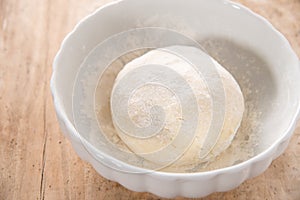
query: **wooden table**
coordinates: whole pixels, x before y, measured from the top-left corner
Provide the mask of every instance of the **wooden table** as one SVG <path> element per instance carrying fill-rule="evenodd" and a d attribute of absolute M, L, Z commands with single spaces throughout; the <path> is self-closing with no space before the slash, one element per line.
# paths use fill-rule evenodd
<path fill-rule="evenodd" d="M 75 153 L 70 144 L 61 134 L 55 114 L 49 86 L 53 59 L 63 38 L 81 18 L 111 0 L 53 0 L 49 1 L 41 0 L 0 0 L 0 153 L 0 199 L 90 199 L 154 199 L 159 198 L 151 194 L 131 192 L 118 184 L 104 179 L 87 163 L 82 161 Z M 263 174 L 244 183 L 234 190 L 224 193 L 215 193 L 203 199 L 300 199 L 300 123 L 297 128 L 288 148 L 284 154 L 272 163 L 271 167 Z M 299 56 L 300 52 L 300 0 L 237 0 L 270 20 L 288 39 Z"/>

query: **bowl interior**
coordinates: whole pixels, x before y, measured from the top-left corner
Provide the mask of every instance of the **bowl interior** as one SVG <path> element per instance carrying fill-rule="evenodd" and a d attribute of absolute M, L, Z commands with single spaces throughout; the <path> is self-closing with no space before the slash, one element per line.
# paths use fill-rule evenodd
<path fill-rule="evenodd" d="M 286 131 L 297 113 L 299 104 L 300 73 L 298 59 L 285 39 L 263 19 L 243 7 L 226 1 L 214 0 L 210 1 L 198 0 L 192 0 L 188 2 L 181 0 L 174 1 L 170 0 L 155 1 L 149 0 L 123 0 L 112 4 L 99 10 L 80 23 L 72 34 L 65 40 L 61 50 L 55 61 L 54 82 L 58 101 L 70 122 L 74 125 L 73 100 L 73 87 L 79 71 L 87 56 L 91 54 L 98 45 L 112 36 L 132 29 L 148 27 L 158 27 L 171 30 L 191 38 L 197 42 L 235 77 L 241 88 L 244 96 L 246 109 L 241 126 L 237 135 L 238 141 L 246 140 L 244 143 L 234 143 L 228 152 L 233 152 L 235 148 L 243 148 L 250 151 L 249 157 L 253 157 L 266 150 L 275 142 L 285 137 Z M 78 132 L 84 138 L 96 149 L 105 142 L 102 138 L 83 131 Z M 99 151 L 109 152 L 103 145 Z M 236 163 L 244 160 L 236 160 Z"/>

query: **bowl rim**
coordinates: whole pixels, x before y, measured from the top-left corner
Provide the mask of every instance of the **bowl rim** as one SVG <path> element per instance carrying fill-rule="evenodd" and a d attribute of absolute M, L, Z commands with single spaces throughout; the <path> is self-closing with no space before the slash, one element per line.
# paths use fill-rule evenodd
<path fill-rule="evenodd" d="M 185 173 L 154 171 L 150 169 L 151 173 L 146 173 L 150 171 L 143 168 L 139 168 L 119 160 L 107 154 L 102 152 L 102 155 L 110 159 L 127 167 L 127 166 L 133 169 L 142 170 L 147 174 L 153 176 L 167 177 L 178 178 L 197 178 L 205 176 L 216 176 L 221 174 L 243 170 L 249 166 L 266 159 L 272 156 L 272 160 L 276 158 L 274 154 L 277 150 L 280 144 L 288 140 L 293 133 L 292 131 L 296 124 L 300 115 L 300 102 L 299 100 L 296 110 L 292 119 L 283 134 L 266 149 L 260 153 L 247 160 L 237 164 L 230 166 L 213 170 L 199 172 Z M 110 7 L 118 4 L 122 2 L 130 1 L 132 0 L 114 0 L 114 1 L 107 3 L 100 7 L 90 14 L 81 19 L 74 27 L 64 38 L 54 59 L 53 63 L 52 74 L 50 82 L 50 87 L 52 94 L 54 105 L 56 111 L 57 117 L 63 121 L 66 126 L 68 130 L 68 134 L 70 134 L 77 138 L 81 143 L 85 147 L 83 142 L 87 143 L 91 148 L 96 148 L 83 138 L 77 131 L 67 116 L 64 109 L 56 88 L 56 78 L 58 63 L 61 58 L 63 52 L 69 40 L 86 21 L 94 17 L 99 12 Z M 277 35 L 284 44 L 289 51 L 292 56 L 297 58 L 299 67 L 300 69 L 300 62 L 298 57 L 292 48 L 289 42 L 280 31 L 279 31 L 265 18 L 261 16 L 245 6 L 239 3 L 228 0 L 213 0 L 223 4 L 227 4 L 238 9 L 245 14 L 251 15 L 259 20 Z M 106 166 L 103 162 L 100 161 L 96 158 L 86 149 L 91 156 L 102 164 Z M 124 173 L 129 173 L 131 172 L 121 171 Z M 116 170 L 115 168 L 111 168 L 112 170 Z M 91 162 L 89 159 L 88 161 L 90 164 Z M 74 145 L 72 144 L 72 145 L 74 149 Z"/>

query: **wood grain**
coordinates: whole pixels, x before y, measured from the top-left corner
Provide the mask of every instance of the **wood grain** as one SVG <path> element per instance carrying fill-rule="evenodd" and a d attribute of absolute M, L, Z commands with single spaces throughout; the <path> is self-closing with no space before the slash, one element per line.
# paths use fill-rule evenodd
<path fill-rule="evenodd" d="M 44 0 L 0 0 L 0 171 L 0 199 L 112 199 L 158 199 L 154 194 L 131 192 L 118 184 L 104 179 L 87 163 L 79 159 L 68 142 L 61 133 L 55 115 L 49 85 L 52 62 L 63 38 L 74 26 L 80 19 L 100 6 L 112 0 L 69 0 L 65 1 L 59 0 L 48 1 Z M 300 125 L 299 122 L 296 130 L 285 153 L 272 163 L 271 167 L 263 174 L 244 183 L 234 190 L 224 193 L 216 193 L 202 199 L 300 199 Z M 300 55 L 300 0 L 238 0 L 266 18 L 287 37 L 297 54 Z"/>

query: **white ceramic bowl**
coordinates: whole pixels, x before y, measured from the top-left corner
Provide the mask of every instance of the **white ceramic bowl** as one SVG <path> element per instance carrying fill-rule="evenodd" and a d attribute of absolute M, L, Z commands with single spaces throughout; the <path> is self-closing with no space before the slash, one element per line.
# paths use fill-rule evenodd
<path fill-rule="evenodd" d="M 266 170 L 270 163 L 282 153 L 287 146 L 293 132 L 300 111 L 300 74 L 299 61 L 288 42 L 269 22 L 241 5 L 223 0 L 192 0 L 188 1 L 180 0 L 121 0 L 109 4 L 101 8 L 81 21 L 65 39 L 55 59 L 51 84 L 55 107 L 61 128 L 70 141 L 80 157 L 90 163 L 101 175 L 110 180 L 116 181 L 131 190 L 142 192 L 150 192 L 163 197 L 173 197 L 177 196 L 192 197 L 202 197 L 214 192 L 226 191 L 235 188 L 247 179 L 256 176 Z M 75 129 L 72 111 L 72 94 L 75 77 L 84 59 L 93 48 L 110 36 L 133 28 L 151 26 L 168 28 L 188 35 L 202 44 L 212 56 L 219 56 L 224 59 L 224 65 L 235 77 L 243 89 L 242 77 L 247 75 L 252 85 L 252 89 L 263 88 L 258 94 L 253 93 L 248 99 L 254 98 L 261 115 L 259 119 L 261 125 L 258 143 L 254 148 L 255 154 L 252 158 L 232 166 L 210 171 L 194 173 L 173 173 L 159 172 L 145 173 L 148 171 L 141 169 L 137 169 L 102 152 L 93 145 Z M 240 51 L 259 57 L 259 61 L 249 61 L 250 65 L 245 65 L 244 60 L 233 56 Z M 217 53 L 210 45 L 223 44 L 229 48 Z M 142 173 L 127 173 L 133 169 L 137 170 Z M 113 165 L 125 170 L 116 170 Z"/>

